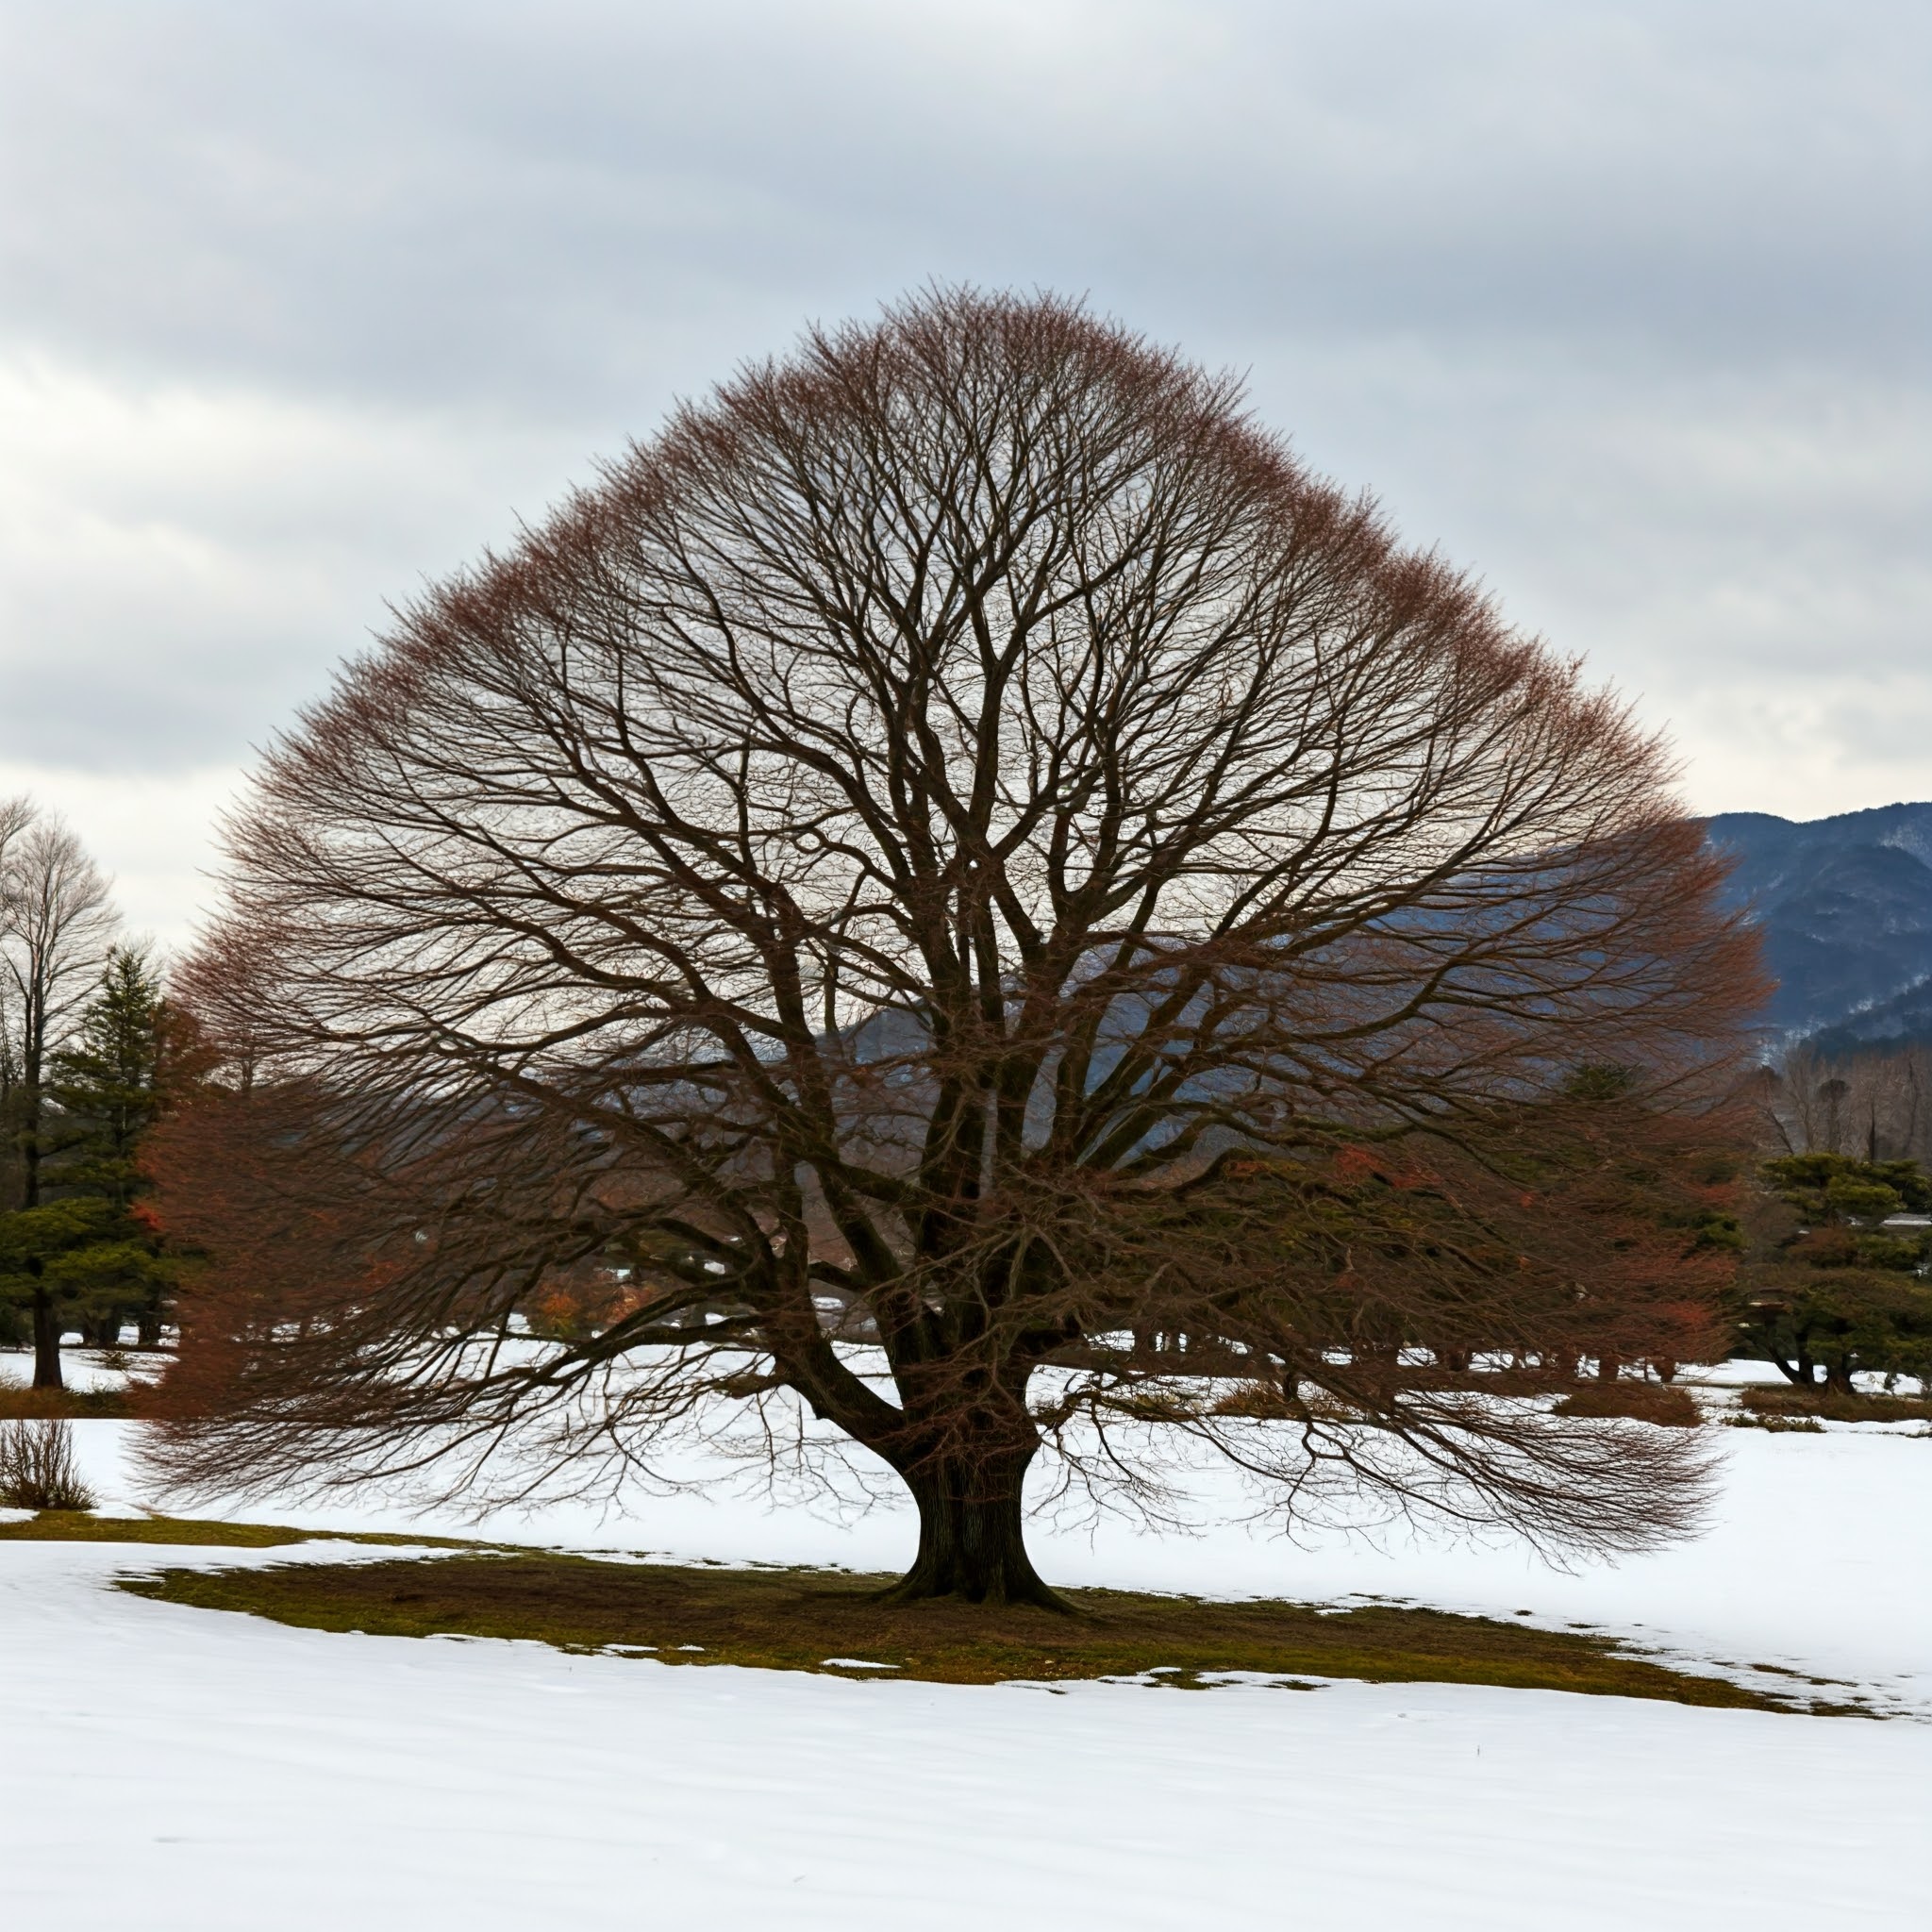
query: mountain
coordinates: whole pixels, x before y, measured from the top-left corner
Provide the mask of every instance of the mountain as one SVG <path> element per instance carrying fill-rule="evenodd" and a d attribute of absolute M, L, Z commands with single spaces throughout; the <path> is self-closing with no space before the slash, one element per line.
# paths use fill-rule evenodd
<path fill-rule="evenodd" d="M 1750 905 L 1763 931 L 1767 964 L 1780 983 L 1768 1010 L 1769 1024 L 1788 1038 L 1805 1038 L 1832 1052 L 1914 1040 L 1932 1041 L 1932 802 L 1894 805 L 1803 823 L 1757 812 L 1722 814 L 1706 821 L 1709 837 L 1738 861 L 1728 887 L 1732 903 Z"/>

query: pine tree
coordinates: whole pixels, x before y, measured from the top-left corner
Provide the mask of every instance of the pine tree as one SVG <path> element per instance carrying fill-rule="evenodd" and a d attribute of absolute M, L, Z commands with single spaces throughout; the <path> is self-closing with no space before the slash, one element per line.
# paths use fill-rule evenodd
<path fill-rule="evenodd" d="M 133 947 L 111 952 L 99 988 L 67 1045 L 53 1057 L 49 1072 L 42 1201 L 0 1219 L 0 1291 L 52 1293 L 65 1324 L 75 1324 L 94 1345 L 114 1345 L 125 1322 L 137 1323 L 143 1346 L 158 1341 L 175 1269 L 160 1250 L 141 1206 L 140 1141 L 162 1106 L 167 1009 L 145 954 Z"/>
<path fill-rule="evenodd" d="M 1774 1158 L 1762 1168 L 1766 1190 L 1785 1212 L 1762 1231 L 1767 1251 L 1740 1276 L 1736 1311 L 1740 1352 L 1771 1361 L 1796 1387 L 1856 1398 L 1857 1373 L 1932 1377 L 1932 1236 L 1918 1220 L 1932 1209 L 1932 1179 L 1912 1160 L 1866 1161 L 1833 1152 Z M 1888 1222 L 1904 1209 L 1905 1224 Z"/>
<path fill-rule="evenodd" d="M 125 1210 L 142 1187 L 136 1164 L 139 1141 L 159 1109 L 164 1002 L 143 952 L 128 946 L 111 953 L 97 995 L 86 1010 L 73 1041 L 55 1057 L 49 1094 L 61 1118 L 54 1157 L 55 1185 L 63 1191 L 90 1193 Z"/>

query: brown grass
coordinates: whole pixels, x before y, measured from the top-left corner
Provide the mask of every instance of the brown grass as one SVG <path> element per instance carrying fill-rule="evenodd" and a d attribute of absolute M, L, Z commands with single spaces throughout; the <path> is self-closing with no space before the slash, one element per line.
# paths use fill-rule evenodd
<path fill-rule="evenodd" d="M 1635 1420 L 1670 1427 L 1696 1427 L 1704 1418 L 1693 1397 L 1681 1389 L 1652 1383 L 1618 1381 L 1582 1385 L 1555 1404 L 1555 1414 L 1572 1417 Z"/>
<path fill-rule="evenodd" d="M 1830 1390 L 1807 1391 L 1794 1387 L 1759 1386 L 1746 1389 L 1740 1399 L 1744 1407 L 1759 1415 L 1811 1418 L 1852 1423 L 1885 1423 L 1921 1420 L 1932 1422 L 1932 1403 L 1921 1398 L 1882 1395 L 1848 1395 Z"/>
<path fill-rule="evenodd" d="M 375 1545 L 473 1550 L 492 1547 L 468 1541 L 424 1535 L 306 1530 L 281 1525 L 160 1517 L 126 1518 L 101 1517 L 86 1512 L 48 1510 L 22 1523 L 0 1524 L 0 1541 L 75 1541 L 250 1548 L 274 1547 L 314 1541 L 344 1541 Z"/>
<path fill-rule="evenodd" d="M 29 1388 L 0 1385 L 0 1421 L 122 1418 L 133 1412 L 127 1394 L 115 1391 L 37 1390 Z"/>
<path fill-rule="evenodd" d="M 124 1580 L 121 1587 L 158 1601 L 255 1614 L 300 1627 L 415 1637 L 448 1635 L 541 1641 L 568 1649 L 641 1651 L 664 1661 L 870 1674 L 831 1660 L 862 1659 L 892 1676 L 950 1683 L 1074 1680 L 1158 1673 L 1156 1681 L 1195 1687 L 1217 1673 L 1480 1684 L 1658 1699 L 1701 1706 L 1794 1710 L 1826 1707 L 1762 1695 L 1722 1680 L 1685 1674 L 1630 1654 L 1609 1638 L 1379 1604 L 1337 1614 L 1285 1602 L 1224 1603 L 1104 1591 L 1066 1591 L 1077 1613 L 1070 1618 L 1030 1608 L 998 1609 L 948 1601 L 889 1607 L 876 1599 L 887 1579 L 824 1572 L 679 1567 L 556 1555 L 479 1553 L 440 1559 L 165 1573 Z"/>

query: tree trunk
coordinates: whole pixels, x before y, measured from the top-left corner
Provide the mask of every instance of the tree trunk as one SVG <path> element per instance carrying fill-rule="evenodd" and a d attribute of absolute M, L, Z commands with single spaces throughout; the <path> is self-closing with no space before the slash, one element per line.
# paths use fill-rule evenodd
<path fill-rule="evenodd" d="M 1817 1387 L 1814 1364 L 1807 1351 L 1800 1348 L 1794 1361 L 1788 1361 L 1780 1355 L 1774 1354 L 1772 1358 L 1778 1369 L 1795 1385 L 1809 1390 Z"/>
<path fill-rule="evenodd" d="M 948 1460 L 924 1467 L 905 1477 L 920 1509 L 920 1534 L 917 1558 L 906 1576 L 882 1595 L 882 1601 L 897 1604 L 947 1596 L 995 1607 L 1026 1604 L 1065 1613 L 1071 1609 L 1037 1574 L 1024 1546 L 1023 1494 L 1024 1473 L 1033 1454 L 1030 1448 L 1024 1457 L 969 1462 Z"/>
<path fill-rule="evenodd" d="M 34 1389 L 59 1390 L 64 1387 L 60 1352 L 61 1323 L 51 1293 L 45 1288 L 36 1288 L 33 1301 L 33 1326 L 35 1357 Z"/>

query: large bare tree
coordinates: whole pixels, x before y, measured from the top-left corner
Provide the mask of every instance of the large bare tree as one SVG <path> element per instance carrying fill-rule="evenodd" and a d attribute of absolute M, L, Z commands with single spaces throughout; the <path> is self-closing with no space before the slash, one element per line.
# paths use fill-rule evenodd
<path fill-rule="evenodd" d="M 1065 303 L 942 291 L 745 370 L 501 556 L 425 596 L 272 754 L 229 834 L 228 898 L 182 989 L 231 1066 L 224 1094 L 176 1121 L 159 1159 L 172 1223 L 211 1255 L 158 1456 L 177 1480 L 347 1476 L 435 1464 L 464 1482 L 505 1437 L 604 1469 L 725 1400 L 804 1407 L 897 1472 L 919 1503 L 921 1548 L 904 1592 L 1048 1600 L 1023 1547 L 1022 1484 L 1047 1439 L 1074 1474 L 1157 1486 L 1168 1429 L 1193 1435 L 1305 1503 L 1338 1484 L 1599 1549 L 1681 1530 L 1696 1489 L 1695 1457 L 1664 1432 L 1555 1419 L 1532 1391 L 1581 1354 L 1688 1353 L 1710 1290 L 1693 1229 L 1721 1183 L 1699 1122 L 1758 992 L 1753 939 L 1714 907 L 1719 869 L 1674 801 L 1659 746 L 1435 556 L 1402 550 L 1371 506 L 1312 478 L 1218 378 Z M 602 1309 L 574 1341 L 519 1342 L 520 1319 L 562 1284 Z"/>

